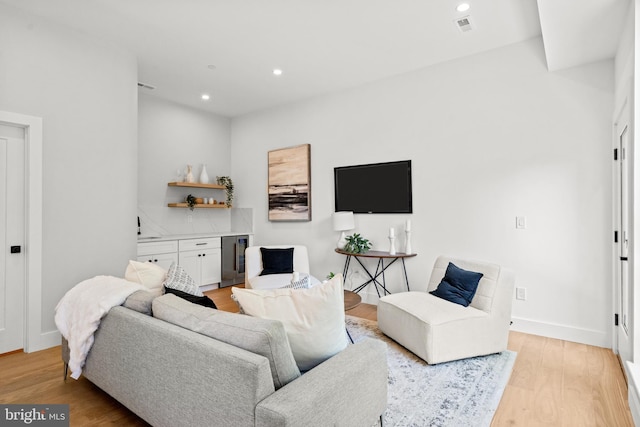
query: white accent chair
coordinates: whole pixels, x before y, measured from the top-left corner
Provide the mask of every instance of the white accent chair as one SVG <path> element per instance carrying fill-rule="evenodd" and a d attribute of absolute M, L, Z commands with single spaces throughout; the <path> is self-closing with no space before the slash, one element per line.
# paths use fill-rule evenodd
<path fill-rule="evenodd" d="M 308 254 L 306 246 L 298 245 L 271 245 L 269 246 L 254 246 L 248 247 L 245 251 L 245 288 L 254 289 L 270 289 L 279 288 L 291 282 L 292 274 L 274 274 L 259 276 L 263 269 L 262 260 L 261 247 L 272 249 L 294 248 L 293 257 L 293 270 L 301 274 L 305 274 L 309 275 L 310 285 L 313 286 L 321 282 L 310 274 Z"/>
<path fill-rule="evenodd" d="M 481 262 L 460 260 L 441 256 L 436 260 L 426 292 L 416 291 L 398 293 L 382 297 L 379 301 L 377 311 L 379 329 L 388 336 L 430 364 L 434 364 L 471 357 L 496 353 L 506 350 L 511 319 L 511 311 L 515 280 L 512 271 L 498 265 Z M 483 273 L 475 295 L 468 307 L 450 302 L 428 293 L 436 288 L 445 274 L 449 261 L 465 270 Z"/>

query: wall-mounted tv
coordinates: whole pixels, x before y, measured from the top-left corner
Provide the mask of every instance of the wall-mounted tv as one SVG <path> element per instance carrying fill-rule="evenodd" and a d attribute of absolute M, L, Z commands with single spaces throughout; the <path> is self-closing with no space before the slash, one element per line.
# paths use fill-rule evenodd
<path fill-rule="evenodd" d="M 411 160 L 339 167 L 334 168 L 335 211 L 352 211 L 356 213 L 412 213 L 412 193 Z"/>

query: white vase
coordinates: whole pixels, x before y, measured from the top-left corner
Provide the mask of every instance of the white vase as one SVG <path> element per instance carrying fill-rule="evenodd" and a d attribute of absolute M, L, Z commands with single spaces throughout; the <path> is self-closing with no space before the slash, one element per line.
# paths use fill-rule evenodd
<path fill-rule="evenodd" d="M 200 183 L 204 184 L 208 184 L 209 182 L 209 177 L 206 170 L 206 165 L 203 164 L 202 169 L 199 180 L 200 180 Z"/>
<path fill-rule="evenodd" d="M 185 178 L 185 182 L 189 183 L 193 183 L 195 182 L 194 177 L 192 171 L 192 167 L 191 165 L 187 165 L 187 172 Z"/>

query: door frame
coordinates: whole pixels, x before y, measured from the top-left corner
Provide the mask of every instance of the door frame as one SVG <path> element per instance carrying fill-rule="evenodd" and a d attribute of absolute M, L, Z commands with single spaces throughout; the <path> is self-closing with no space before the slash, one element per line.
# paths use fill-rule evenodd
<path fill-rule="evenodd" d="M 620 149 L 619 123 L 626 120 L 626 128 L 629 144 L 626 155 L 629 178 L 627 191 L 628 195 L 628 233 L 632 243 L 627 254 L 628 280 L 629 284 L 628 307 L 628 316 L 629 328 L 628 332 L 630 360 L 634 359 L 634 350 L 635 318 L 633 298 L 633 284 L 634 280 L 633 267 L 633 243 L 634 239 L 633 228 L 634 221 L 633 216 L 634 208 L 633 204 L 634 174 L 634 148 L 630 106 L 628 97 L 626 97 L 614 113 L 612 131 L 612 146 L 618 153 L 612 172 L 613 178 L 613 211 L 613 230 L 617 233 L 618 241 L 614 240 L 612 253 L 613 263 L 613 272 L 612 313 L 619 316 L 618 322 L 623 322 L 621 304 L 622 300 L 621 289 L 622 271 L 620 246 L 624 238 L 621 219 L 622 212 L 621 199 L 621 165 L 623 154 Z M 612 348 L 621 361 L 619 326 L 612 322 Z"/>
<path fill-rule="evenodd" d="M 41 332 L 42 309 L 42 231 L 43 217 L 42 213 L 43 189 L 43 173 L 42 169 L 43 157 L 43 133 L 42 118 L 4 111 L 0 111 L 0 123 L 10 126 L 16 126 L 24 129 L 25 155 L 25 237 L 25 262 L 26 266 L 25 277 L 25 317 L 24 352 L 30 352 L 39 350 L 49 347 Z"/>

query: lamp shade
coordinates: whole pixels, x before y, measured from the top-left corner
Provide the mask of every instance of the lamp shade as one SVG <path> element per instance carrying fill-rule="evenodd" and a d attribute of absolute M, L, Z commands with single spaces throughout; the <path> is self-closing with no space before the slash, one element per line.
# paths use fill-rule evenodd
<path fill-rule="evenodd" d="M 350 230 L 355 228 L 353 212 L 349 211 L 343 211 L 339 212 L 335 212 L 333 215 L 333 227 L 334 231 L 341 231 Z"/>

